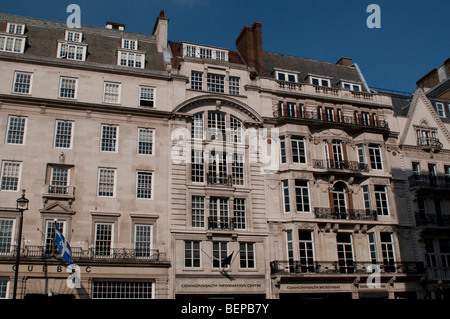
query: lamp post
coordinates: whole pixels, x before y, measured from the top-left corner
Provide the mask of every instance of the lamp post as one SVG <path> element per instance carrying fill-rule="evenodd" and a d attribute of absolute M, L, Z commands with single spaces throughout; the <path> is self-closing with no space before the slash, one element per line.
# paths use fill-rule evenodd
<path fill-rule="evenodd" d="M 16 299 L 17 287 L 18 274 L 19 268 L 20 257 L 21 239 L 22 235 L 23 213 L 24 211 L 28 210 L 28 206 L 29 200 L 25 198 L 25 190 L 22 190 L 22 196 L 18 199 L 16 201 L 16 208 L 20 211 L 19 220 L 19 228 L 17 242 L 16 258 L 15 267 L 14 287 L 13 294 L 13 299 Z"/>

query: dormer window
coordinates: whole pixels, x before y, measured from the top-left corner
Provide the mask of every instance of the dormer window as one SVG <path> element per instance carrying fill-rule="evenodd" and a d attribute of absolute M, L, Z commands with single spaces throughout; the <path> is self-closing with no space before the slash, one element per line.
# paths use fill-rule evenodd
<path fill-rule="evenodd" d="M 80 32 L 71 31 L 67 30 L 65 34 L 65 40 L 71 42 L 76 42 L 81 43 L 82 41 L 82 33 Z"/>
<path fill-rule="evenodd" d="M 311 84 L 314 85 L 319 86 L 330 87 L 330 80 L 325 78 L 315 77 L 310 77 Z"/>
<path fill-rule="evenodd" d="M 122 48 L 125 49 L 133 50 L 137 50 L 138 46 L 138 42 L 137 40 L 123 39 L 122 40 Z"/>
<path fill-rule="evenodd" d="M 183 57 L 191 57 L 204 59 L 208 59 L 224 61 L 228 61 L 228 50 L 219 49 L 215 48 L 201 46 L 197 45 L 187 44 L 183 44 Z"/>
<path fill-rule="evenodd" d="M 285 72 L 283 71 L 276 71 L 276 76 L 277 80 L 291 82 L 297 82 L 297 74 Z"/>
<path fill-rule="evenodd" d="M 57 57 L 61 59 L 84 61 L 86 60 L 87 47 L 87 43 L 82 43 L 82 33 L 69 30 L 66 30 L 65 35 L 65 39 L 63 42 L 62 40 L 58 41 L 58 51 Z"/>
<path fill-rule="evenodd" d="M 24 53 L 26 41 L 26 36 L 23 35 L 25 31 L 25 24 L 7 23 L 6 29 L 6 33 L 0 34 L 0 51 L 10 52 L 15 53 Z"/>
<path fill-rule="evenodd" d="M 356 92 L 361 92 L 361 86 L 362 85 L 353 83 L 347 82 L 342 82 L 342 86 L 344 89 Z"/>
<path fill-rule="evenodd" d="M 25 26 L 24 24 L 8 23 L 7 26 L 6 32 L 9 33 L 14 34 L 18 34 L 23 35 L 25 31 Z"/>

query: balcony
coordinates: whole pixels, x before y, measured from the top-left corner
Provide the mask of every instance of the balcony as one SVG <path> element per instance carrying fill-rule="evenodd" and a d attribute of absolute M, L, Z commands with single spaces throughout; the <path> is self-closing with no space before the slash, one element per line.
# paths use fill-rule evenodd
<path fill-rule="evenodd" d="M 369 267 L 370 265 L 374 269 L 372 262 L 341 261 L 329 262 L 320 261 L 307 264 L 301 261 L 272 261 L 270 264 L 271 270 L 271 274 L 280 275 L 294 275 L 299 274 L 303 275 L 308 274 L 316 275 L 353 274 L 368 274 L 372 272 Z M 387 262 L 385 263 L 377 263 L 381 274 L 421 274 L 425 273 L 424 263 L 420 262 Z"/>
<path fill-rule="evenodd" d="M 340 161 L 336 161 L 332 159 L 328 160 L 317 159 L 313 159 L 313 168 L 323 169 L 342 170 L 346 170 L 354 172 L 368 172 L 368 164 L 362 163 L 355 161 L 350 161 L 346 160 Z"/>
<path fill-rule="evenodd" d="M 209 172 L 207 175 L 207 184 L 210 185 L 233 186 L 232 185 L 232 176 L 228 174 L 224 173 L 217 173 L 219 174 L 211 173 Z"/>
<path fill-rule="evenodd" d="M 416 187 L 421 188 L 450 188 L 450 176 L 442 175 L 417 174 L 414 174 L 408 177 L 408 179 L 410 188 Z"/>
<path fill-rule="evenodd" d="M 388 123 L 385 119 L 381 119 L 379 115 L 376 120 L 371 118 L 363 119 L 359 117 L 339 114 L 339 115 L 328 116 L 325 114 L 315 111 L 300 110 L 292 111 L 283 110 L 280 106 L 273 114 L 275 117 L 282 121 L 301 121 L 303 124 L 312 126 L 316 125 L 321 126 L 325 125 L 338 128 L 346 128 L 351 132 L 363 130 L 367 131 L 380 132 L 380 130 L 384 133 L 390 132 Z"/>
<path fill-rule="evenodd" d="M 372 210 L 358 209 L 350 209 L 336 210 L 331 208 L 317 207 L 314 209 L 315 217 L 319 219 L 327 219 L 350 220 L 372 221 L 376 221 L 378 216 L 376 211 Z"/>
<path fill-rule="evenodd" d="M 430 280 L 436 281 L 439 280 L 450 280 L 450 267 L 427 267 L 426 272 L 427 270 L 427 279 Z"/>
<path fill-rule="evenodd" d="M 92 248 L 85 250 L 79 247 L 71 247 L 74 262 L 112 262 L 135 263 L 147 263 L 160 262 L 162 257 L 158 249 L 139 249 L 115 248 L 99 251 L 98 249 Z M 36 246 L 26 246 L 21 249 L 20 256 L 25 260 L 31 260 L 56 258 L 60 259 L 61 257 L 59 251 L 56 247 Z M 11 245 L 4 245 L 0 247 L 0 260 L 5 259 L 15 260 L 17 246 Z"/>
<path fill-rule="evenodd" d="M 417 144 L 421 149 L 426 150 L 435 151 L 439 151 L 442 149 L 443 145 L 439 140 L 438 138 L 430 137 L 419 137 L 417 141 Z"/>
<path fill-rule="evenodd" d="M 421 226 L 439 226 L 437 227 L 445 226 L 449 226 L 450 224 L 450 219 L 448 215 L 444 214 L 434 214 L 422 213 L 416 212 L 415 215 L 416 224 L 418 227 Z"/>
<path fill-rule="evenodd" d="M 234 230 L 235 226 L 234 219 L 235 218 L 229 217 L 228 217 L 208 216 L 208 229 L 211 230 Z"/>
<path fill-rule="evenodd" d="M 45 189 L 43 194 L 42 196 L 46 198 L 62 199 L 73 200 L 75 197 L 75 187 L 73 186 L 48 185 L 47 185 L 45 185 Z"/>

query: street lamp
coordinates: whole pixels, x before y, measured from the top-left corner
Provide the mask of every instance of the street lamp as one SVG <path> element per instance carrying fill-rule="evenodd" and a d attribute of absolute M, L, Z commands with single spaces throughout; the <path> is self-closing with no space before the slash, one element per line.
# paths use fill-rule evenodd
<path fill-rule="evenodd" d="M 23 212 L 27 210 L 28 210 L 28 205 L 29 201 L 25 196 L 25 190 L 22 190 L 22 196 L 18 199 L 16 201 L 16 208 L 20 211 L 19 220 L 19 229 L 17 243 L 16 257 L 15 268 L 14 287 L 13 294 L 13 299 L 16 299 L 17 287 L 18 274 L 20 258 L 20 252 L 21 242 L 22 232 L 23 216 Z"/>

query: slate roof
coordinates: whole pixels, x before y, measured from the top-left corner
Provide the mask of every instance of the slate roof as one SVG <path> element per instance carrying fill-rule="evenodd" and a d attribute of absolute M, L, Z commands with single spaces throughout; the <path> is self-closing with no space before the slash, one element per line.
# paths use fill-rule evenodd
<path fill-rule="evenodd" d="M 155 36 L 151 35 L 91 26 L 82 26 L 76 29 L 68 29 L 66 23 L 18 16 L 0 13 L 0 32 L 5 33 L 7 22 L 14 23 L 25 24 L 25 36 L 27 36 L 26 46 L 24 56 L 30 56 L 50 58 L 61 61 L 57 56 L 58 40 L 64 41 L 66 29 L 84 33 L 82 42 L 88 44 L 86 61 L 82 63 L 88 63 L 104 64 L 124 68 L 117 66 L 117 49 L 121 48 L 121 38 L 138 40 L 138 50 L 146 53 L 145 58 L 146 62 L 144 68 L 146 70 L 165 71 L 164 59 L 162 53 L 157 51 Z M 3 52 L 1 54 L 13 54 Z M 132 70 L 138 70 L 136 67 Z"/>
<path fill-rule="evenodd" d="M 268 52 L 264 52 L 263 56 L 265 71 L 265 75 L 275 77 L 274 69 L 279 69 L 288 71 L 292 71 L 300 73 L 300 82 L 306 82 L 307 75 L 314 75 L 328 77 L 332 77 L 331 84 L 334 87 L 340 87 L 340 82 L 344 80 L 353 82 L 362 83 L 361 79 L 356 68 L 351 66 L 346 66 L 325 62 L 307 59 L 303 58 Z"/>

